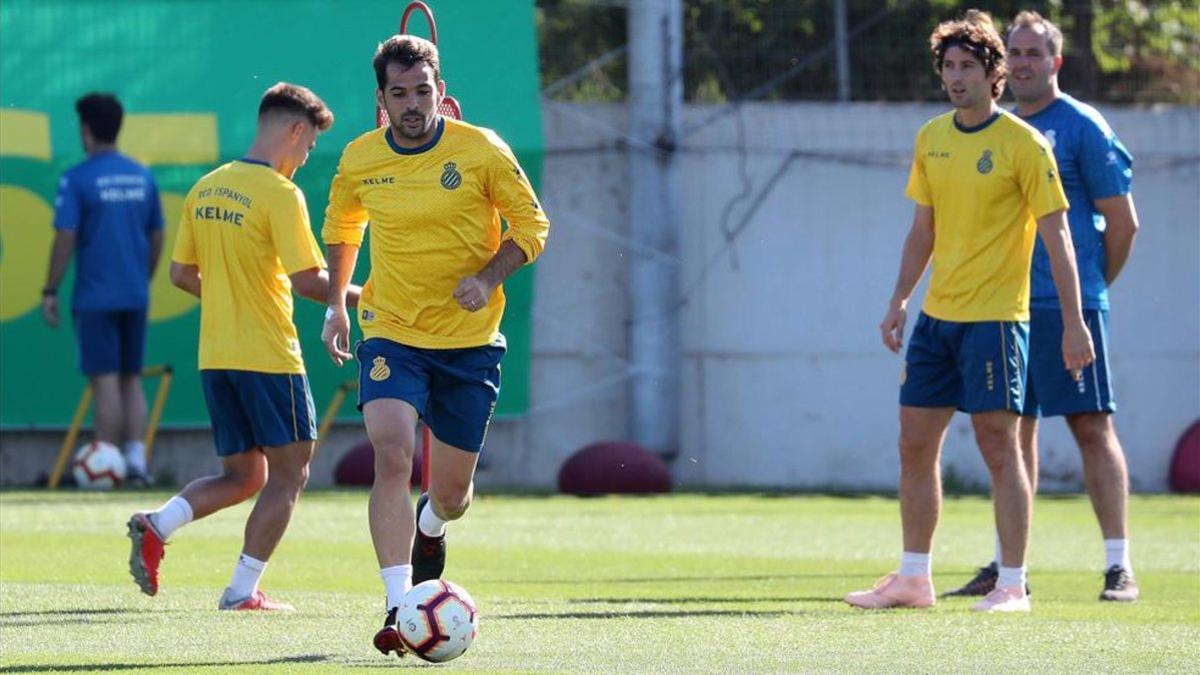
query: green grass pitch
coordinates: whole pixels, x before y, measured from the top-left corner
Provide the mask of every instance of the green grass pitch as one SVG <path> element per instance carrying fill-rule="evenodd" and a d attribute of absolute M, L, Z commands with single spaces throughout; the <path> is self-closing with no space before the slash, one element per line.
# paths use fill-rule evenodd
<path fill-rule="evenodd" d="M 475 644 L 453 667 L 474 672 L 582 671 L 621 672 L 947 671 L 1140 672 L 1191 671 L 1200 663 L 1200 498 L 1136 497 L 1131 502 L 1132 555 L 1144 598 L 1134 606 L 1099 603 L 1103 548 L 1086 498 L 1042 498 L 1036 504 L 1030 565 L 1034 612 L 1025 616 L 977 616 L 968 611 L 970 600 L 941 601 L 933 610 L 863 613 L 839 602 L 844 593 L 865 587 L 897 564 L 899 549 L 898 508 L 886 498 L 792 497 L 749 495 L 587 499 L 483 495 L 465 520 L 451 526 L 448 578 L 465 585 L 481 606 L 481 633 Z M 299 608 L 293 615 L 217 612 L 215 606 L 239 551 L 246 504 L 190 525 L 175 536 L 162 567 L 162 591 L 153 599 L 140 595 L 128 575 L 124 521 L 133 509 L 160 505 L 168 493 L 0 492 L 0 672 L 193 671 L 308 672 L 426 666 L 416 659 L 384 658 L 369 645 L 383 615 L 382 589 L 366 525 L 366 492 L 316 491 L 304 495 L 289 531 L 267 570 L 262 587 Z M 935 585 L 944 590 L 966 579 L 992 552 L 991 504 L 980 497 L 948 499 L 934 550 Z"/>

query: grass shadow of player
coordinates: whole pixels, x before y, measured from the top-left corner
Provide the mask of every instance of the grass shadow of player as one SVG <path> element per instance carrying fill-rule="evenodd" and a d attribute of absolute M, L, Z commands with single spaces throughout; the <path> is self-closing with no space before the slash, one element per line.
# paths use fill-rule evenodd
<path fill-rule="evenodd" d="M 324 654 L 299 655 L 298 656 L 256 660 L 238 661 L 215 661 L 118 663 L 104 663 L 60 665 L 49 664 L 0 666 L 0 673 L 76 672 L 83 672 L 133 670 L 139 670 L 161 668 L 176 668 L 189 669 L 211 667 L 240 667 L 319 663 L 331 661 L 331 656 Z"/>
<path fill-rule="evenodd" d="M 0 612 L 0 627 L 6 628 L 40 626 L 55 626 L 148 623 L 153 617 L 140 615 L 184 614 L 187 610 L 158 610 L 121 608 L 75 609 L 63 609 L 31 611 L 8 611 Z"/>
<path fill-rule="evenodd" d="M 775 581 L 826 578 L 847 578 L 845 572 L 829 572 L 827 573 L 797 574 L 768 574 L 722 575 L 670 576 L 629 577 L 623 578 L 600 578 L 585 580 L 608 584 L 643 584 L 704 582 Z M 565 577 L 556 579 L 510 579 L 487 579 L 487 583 L 521 585 L 578 585 L 582 580 L 576 577 Z"/>
<path fill-rule="evenodd" d="M 648 609 L 629 611 L 562 612 L 518 612 L 487 615 L 488 620 L 538 620 L 591 619 L 606 620 L 617 619 L 653 619 L 676 618 L 715 617 L 777 618 L 802 614 L 800 612 L 777 610 L 698 609 L 693 610 L 673 609 Z"/>
<path fill-rule="evenodd" d="M 10 611 L 0 611 L 0 621 L 7 618 L 71 615 L 103 615 L 120 614 L 124 615 L 131 614 L 176 614 L 189 613 L 190 610 L 179 609 L 175 610 L 154 609 L 146 608 L 140 609 L 115 607 L 113 608 L 81 609 L 68 608 L 49 610 Z"/>
<path fill-rule="evenodd" d="M 625 604 L 638 603 L 671 605 L 704 604 L 765 604 L 788 603 L 800 601 L 815 602 L 841 602 L 842 598 L 830 597 L 782 596 L 775 597 L 651 597 L 573 598 L 565 600 L 567 605 L 608 604 Z"/>

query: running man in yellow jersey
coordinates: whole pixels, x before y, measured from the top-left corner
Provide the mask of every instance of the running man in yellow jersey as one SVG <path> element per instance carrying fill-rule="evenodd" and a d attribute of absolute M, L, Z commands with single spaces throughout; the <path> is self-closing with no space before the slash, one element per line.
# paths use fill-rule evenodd
<path fill-rule="evenodd" d="M 916 204 L 912 227 L 905 244 L 895 291 L 880 328 L 885 345 L 894 352 L 901 350 L 909 296 L 932 259 L 933 271 L 925 303 L 908 346 L 900 395 L 900 501 L 904 545 L 900 569 L 870 590 L 848 594 L 846 602 L 861 608 L 924 607 L 934 605 L 930 553 L 941 504 L 939 458 L 943 436 L 956 409 L 970 413 L 978 446 L 991 474 L 996 524 L 1003 551 L 997 587 L 973 608 L 991 612 L 1029 611 L 1024 568 L 1031 509 L 1030 487 L 1021 461 L 1017 430 L 1025 390 L 1031 259 L 1036 236 L 1040 234 L 1050 258 L 1063 316 L 1062 366 L 1075 374 L 1094 360 L 1092 341 L 1081 314 L 1079 285 L 1066 215 L 1067 203 L 1050 148 L 1038 131 L 996 105 L 1006 74 L 1004 45 L 987 13 L 970 10 L 963 20 L 941 23 L 930 36 L 934 65 L 955 109 L 928 122 L 918 133 L 907 193 Z"/>
<path fill-rule="evenodd" d="M 550 225 L 529 182 L 508 146 L 492 131 L 440 116 L 436 111 L 444 90 L 436 47 L 425 39 L 397 35 L 381 44 L 374 58 L 378 101 L 390 115 L 390 126 L 364 134 L 346 146 L 332 185 L 323 233 L 329 259 L 331 283 L 323 339 L 336 364 L 349 360 L 346 291 L 368 221 L 371 226 L 371 268 L 357 316 L 365 338 L 356 351 L 360 372 L 359 404 L 375 454 L 375 478 L 369 502 L 369 523 L 386 593 L 387 617 L 373 644 L 383 653 L 404 652 L 395 624 L 397 607 L 411 584 L 440 577 L 445 565 L 445 525 L 463 515 L 472 501 L 474 471 L 500 387 L 500 362 L 506 346 L 498 327 L 506 304 L 501 282 L 541 253 Z M 415 517 L 408 490 L 418 418 L 425 421 L 433 435 L 429 492 L 419 499 Z M 501 215 L 509 225 L 502 232 Z"/>
<path fill-rule="evenodd" d="M 230 583 L 218 603 L 219 610 L 291 610 L 291 606 L 268 599 L 257 586 L 269 558 L 284 533 L 307 476 L 316 436 L 313 405 L 293 318 L 293 291 L 322 303 L 330 288 L 321 253 L 312 233 L 304 195 L 290 178 L 306 161 L 318 134 L 333 125 L 333 115 L 320 98 L 304 87 L 280 82 L 266 91 L 260 102 L 256 140 L 243 158 L 221 166 L 199 180 L 186 197 L 170 270 L 173 284 L 201 299 L 199 366 L 222 474 L 194 480 L 156 511 L 135 513 L 129 521 L 131 575 L 148 596 L 158 592 L 158 569 L 166 540 L 183 525 L 260 494 L 246 523 L 244 545 Z M 357 302 L 358 288 L 346 293 L 350 304 Z"/>

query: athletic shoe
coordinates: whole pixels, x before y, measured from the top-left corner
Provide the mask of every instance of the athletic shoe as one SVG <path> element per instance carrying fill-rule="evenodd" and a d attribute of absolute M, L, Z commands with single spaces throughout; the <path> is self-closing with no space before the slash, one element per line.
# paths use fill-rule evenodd
<path fill-rule="evenodd" d="M 254 593 L 244 598 L 234 600 L 229 597 L 230 588 L 226 588 L 221 597 L 218 606 L 218 610 L 251 611 L 294 611 L 294 607 L 289 604 L 275 601 L 266 596 L 261 589 L 256 589 Z"/>
<path fill-rule="evenodd" d="M 1135 602 L 1139 597 L 1140 593 L 1136 582 L 1128 570 L 1119 565 L 1113 565 L 1105 573 L 1105 581 L 1104 588 L 1098 599 L 1103 601 L 1126 602 Z"/>
<path fill-rule="evenodd" d="M 431 537 L 422 533 L 419 526 L 420 516 L 424 508 L 429 508 L 429 498 L 427 493 L 423 493 L 419 498 L 416 508 L 416 525 L 411 557 L 413 572 L 412 581 L 414 585 L 433 579 L 439 579 L 444 571 L 446 554 L 445 535 L 437 537 Z"/>
<path fill-rule="evenodd" d="M 985 596 L 995 588 L 998 577 L 998 565 L 994 561 L 980 568 L 974 578 L 961 587 L 945 593 L 941 597 Z"/>
<path fill-rule="evenodd" d="M 844 601 L 852 606 L 864 609 L 913 608 L 925 608 L 932 607 L 936 601 L 931 581 L 928 577 L 901 576 L 896 573 L 891 573 L 876 582 L 872 590 L 853 592 L 844 597 Z"/>
<path fill-rule="evenodd" d="M 397 626 L 397 607 L 392 607 L 387 613 L 383 627 L 377 632 L 373 639 L 374 646 L 385 656 L 394 651 L 398 657 L 403 658 L 407 652 L 405 648 Z"/>
<path fill-rule="evenodd" d="M 158 592 L 159 580 L 159 565 L 165 554 L 164 548 L 165 542 L 154 525 L 148 513 L 139 512 L 132 515 L 128 522 L 128 535 L 131 539 L 131 551 L 129 563 L 130 573 L 143 593 L 153 597 Z"/>
<path fill-rule="evenodd" d="M 1020 586 L 1013 586 L 998 586 L 986 595 L 983 600 L 972 607 L 972 611 L 983 612 L 1009 613 L 1022 612 L 1031 612 L 1029 597 Z"/>

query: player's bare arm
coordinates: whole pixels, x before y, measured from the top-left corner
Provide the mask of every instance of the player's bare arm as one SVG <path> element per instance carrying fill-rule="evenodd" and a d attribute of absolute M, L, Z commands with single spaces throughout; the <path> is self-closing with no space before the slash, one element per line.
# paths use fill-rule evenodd
<path fill-rule="evenodd" d="M 509 240 L 503 242 L 497 252 L 483 270 L 474 275 L 461 279 L 452 296 L 464 310 L 475 312 L 485 307 L 493 292 L 513 273 L 527 263 L 527 256 L 516 244 Z"/>
<path fill-rule="evenodd" d="M 170 271 L 170 278 L 173 285 L 199 298 L 201 295 L 201 274 L 198 266 L 189 264 L 185 264 L 172 261 Z"/>
<path fill-rule="evenodd" d="M 899 272 L 894 291 L 884 318 L 880 326 L 883 343 L 894 353 L 898 353 L 903 345 L 903 338 L 907 316 L 907 305 L 914 288 L 924 273 L 931 257 L 934 243 L 933 210 L 931 206 L 918 204 L 915 208 L 912 225 L 904 245 Z"/>
<path fill-rule="evenodd" d="M 299 296 L 324 304 L 328 301 L 330 282 L 330 276 L 326 268 L 314 267 L 288 275 L 294 290 Z M 345 294 L 345 306 L 350 307 L 356 307 L 361 294 L 361 287 L 348 283 Z"/>
<path fill-rule="evenodd" d="M 1082 315 L 1079 283 L 1074 250 L 1065 210 L 1059 210 L 1037 219 L 1038 230 L 1049 256 L 1053 276 L 1060 300 L 1064 325 L 1063 352 L 1065 368 L 1079 376 L 1079 372 L 1094 361 L 1095 355 L 1091 337 Z"/>
<path fill-rule="evenodd" d="M 51 328 L 56 328 L 59 324 L 59 307 L 57 291 L 73 253 L 75 245 L 76 235 L 74 231 L 68 230 L 56 230 L 52 246 L 46 283 L 43 292 L 42 307 L 44 319 Z"/>
<path fill-rule="evenodd" d="M 1106 226 L 1104 234 L 1105 247 L 1107 256 L 1106 283 L 1111 285 L 1120 274 L 1132 250 L 1139 225 L 1136 209 L 1131 194 L 1126 194 L 1095 200 L 1094 205 L 1105 216 Z"/>
<path fill-rule="evenodd" d="M 322 340 L 334 363 L 339 366 L 353 358 L 349 351 L 349 338 L 350 326 L 349 317 L 346 309 L 349 295 L 349 282 L 356 264 L 359 246 L 347 244 L 331 244 L 327 246 L 328 274 L 329 281 L 326 302 L 329 307 L 322 332 Z"/>

